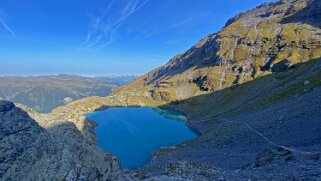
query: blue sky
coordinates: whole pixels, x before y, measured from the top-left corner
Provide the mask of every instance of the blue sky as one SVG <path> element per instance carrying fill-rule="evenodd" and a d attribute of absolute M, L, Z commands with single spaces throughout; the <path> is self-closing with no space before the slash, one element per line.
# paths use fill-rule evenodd
<path fill-rule="evenodd" d="M 67 73 L 93 76 L 98 75 L 123 74 L 143 74 L 165 63 L 176 54 L 183 52 L 192 46 L 205 36 L 222 28 L 227 20 L 242 11 L 250 9 L 265 2 L 271 2 L 272 0 L 187 0 L 26 0 L 0 0 L 0 75 L 30 75 Z"/>

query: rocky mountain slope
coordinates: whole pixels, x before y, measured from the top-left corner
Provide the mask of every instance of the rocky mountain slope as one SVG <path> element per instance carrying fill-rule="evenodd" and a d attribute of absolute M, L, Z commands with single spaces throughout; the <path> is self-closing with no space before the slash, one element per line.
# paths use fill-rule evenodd
<path fill-rule="evenodd" d="M 230 20 L 222 30 L 206 37 L 185 53 L 176 56 L 165 65 L 139 78 L 131 84 L 121 87 L 108 97 L 88 97 L 57 108 L 48 114 L 39 114 L 21 105 L 43 128 L 49 128 L 53 123 L 57 124 L 61 120 L 65 120 L 84 141 L 83 146 L 94 145 L 95 139 L 93 132 L 94 124 L 82 115 L 113 106 L 160 106 L 169 107 L 186 112 L 189 124 L 203 134 L 200 137 L 190 142 L 180 144 L 168 149 L 163 149 L 155 153 L 153 161 L 141 169 L 133 171 L 124 170 L 122 179 L 135 180 L 235 180 L 243 179 L 262 180 L 318 180 L 321 176 L 321 136 L 320 132 L 321 100 L 321 29 L 320 25 L 321 13 L 321 0 L 283 0 L 276 3 L 265 4 L 254 9 L 240 14 Z M 57 128 L 51 135 L 64 135 L 70 128 Z M 71 136 L 67 136 L 64 142 L 69 142 Z M 94 167 L 88 166 L 89 171 Z"/>
<path fill-rule="evenodd" d="M 255 9 L 240 14 L 228 21 L 226 25 L 221 31 L 209 35 L 183 54 L 178 55 L 173 58 L 165 65 L 157 69 L 152 71 L 132 84 L 121 88 L 118 94 L 126 94 L 127 91 L 140 93 L 142 97 L 146 97 L 152 100 L 158 104 L 164 104 L 174 101 L 186 99 L 193 97 L 197 95 L 207 94 L 256 79 L 270 74 L 274 72 L 280 72 L 288 70 L 296 64 L 308 61 L 320 57 L 321 53 L 320 7 L 321 1 L 298 0 L 294 1 L 286 0 L 275 3 L 265 4 Z"/>
<path fill-rule="evenodd" d="M 150 180 L 156 178 L 160 180 L 214 180 L 218 179 L 237 180 L 241 178 L 271 180 L 307 179 L 316 180 L 321 177 L 321 136 L 320 132 L 321 100 L 321 60 L 313 60 L 300 64 L 287 71 L 273 74 L 209 94 L 197 96 L 189 99 L 162 105 L 183 111 L 188 115 L 188 123 L 202 133 L 200 137 L 190 142 L 180 144 L 168 149 L 163 149 L 155 153 L 153 161 L 140 170 L 126 173 L 137 179 Z M 109 96 L 105 98 L 93 97 L 80 100 L 54 110 L 51 114 L 59 119 L 67 118 L 71 121 L 76 123 L 77 127 L 91 129 L 81 121 L 85 118 L 80 115 L 113 106 L 136 105 L 156 105 L 135 97 L 129 97 L 130 102 L 124 97 Z"/>
<path fill-rule="evenodd" d="M 118 179 L 119 170 L 118 161 L 114 157 L 99 149 L 92 143 L 85 139 L 77 128 L 71 122 L 61 121 L 52 121 L 46 126 L 40 127 L 36 121 L 29 117 L 27 113 L 16 107 L 12 102 L 0 101 L 0 138 L 1 142 L 0 151 L 0 180 L 94 180 L 100 178 L 104 180 L 113 178 Z"/>
<path fill-rule="evenodd" d="M 8 100 L 26 105 L 36 110 L 36 111 L 46 113 L 57 107 L 68 103 L 74 100 L 91 96 L 107 96 L 112 90 L 121 85 L 128 82 L 128 80 L 134 80 L 130 77 L 120 77 L 110 78 L 98 77 L 94 78 L 66 75 L 59 75 L 57 76 L 24 77 L 0 77 L 0 100 Z"/>

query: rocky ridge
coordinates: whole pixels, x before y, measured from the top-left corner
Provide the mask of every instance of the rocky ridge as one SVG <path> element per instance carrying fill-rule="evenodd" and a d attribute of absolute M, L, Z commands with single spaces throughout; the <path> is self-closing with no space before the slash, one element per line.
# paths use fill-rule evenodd
<path fill-rule="evenodd" d="M 151 99 L 158 104 L 165 104 L 171 101 L 183 100 L 188 98 L 221 90 L 229 87 L 247 82 L 270 74 L 274 72 L 280 72 L 288 70 L 293 65 L 320 57 L 321 53 L 321 47 L 320 27 L 317 21 L 321 18 L 320 11 L 320 1 L 302 0 L 292 1 L 288 0 L 284 0 L 276 3 L 263 4 L 255 9 L 240 14 L 229 20 L 224 28 L 217 33 L 211 34 L 204 38 L 200 42 L 184 53 L 176 56 L 165 65 L 152 71 L 136 81 L 131 85 L 122 87 L 116 94 L 118 96 L 124 94 L 132 93 L 136 91 L 141 97 Z"/>
<path fill-rule="evenodd" d="M 4 101 L 0 101 L 0 127 L 1 131 L 0 136 L 1 143 L 0 150 L 0 180 L 91 180 L 115 180 L 121 178 L 119 169 L 118 160 L 111 155 L 99 149 L 93 144 L 87 141 L 73 123 L 65 121 L 52 121 L 47 125 L 42 127 L 24 111 L 10 102 Z"/>

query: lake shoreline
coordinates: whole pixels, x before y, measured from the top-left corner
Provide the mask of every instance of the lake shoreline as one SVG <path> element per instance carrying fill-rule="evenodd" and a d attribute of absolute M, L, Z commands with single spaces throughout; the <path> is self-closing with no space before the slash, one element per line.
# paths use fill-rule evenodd
<path fill-rule="evenodd" d="M 172 109 L 167 109 L 156 107 L 137 106 L 133 107 L 124 106 L 122 107 L 119 106 L 115 107 L 110 107 L 101 111 L 89 113 L 84 115 L 91 121 L 95 122 L 94 133 L 97 138 L 97 146 L 103 149 L 117 157 L 117 154 L 113 154 L 112 148 L 108 149 L 100 147 L 102 143 L 112 145 L 116 143 L 112 142 L 117 142 L 122 139 L 113 139 L 107 142 L 101 138 L 101 134 L 110 135 L 109 137 L 112 137 L 114 130 L 119 128 L 114 128 L 105 133 L 106 131 L 103 131 L 104 133 L 99 133 L 102 126 L 105 130 L 109 129 L 113 126 L 106 127 L 101 121 L 97 121 L 100 119 L 98 115 L 106 113 L 111 111 L 120 110 L 123 108 L 128 108 L 124 110 L 131 110 L 131 108 L 136 108 L 137 112 L 137 117 L 139 117 L 139 112 L 143 110 L 149 110 L 163 119 L 167 120 L 167 122 L 171 125 L 170 128 L 166 128 L 165 130 L 170 129 L 178 129 L 173 125 L 181 125 L 186 128 L 183 129 L 187 131 L 196 136 L 191 137 L 191 139 L 179 141 L 177 140 L 183 139 L 181 131 L 177 132 L 168 132 L 160 138 L 154 138 L 158 140 L 163 137 L 169 137 L 163 141 L 167 140 L 171 142 L 176 139 L 178 143 L 171 143 L 168 145 L 161 146 L 154 148 L 150 155 L 154 155 L 154 153 L 166 148 L 173 148 L 180 144 L 183 144 L 187 142 L 195 139 L 202 134 L 188 125 L 187 120 L 186 114 Z M 149 121 L 143 124 L 144 126 L 149 124 L 157 129 L 153 131 L 155 132 L 150 132 L 150 130 L 145 130 L 140 134 L 145 134 L 149 132 L 149 137 L 153 135 L 162 130 L 162 126 L 165 122 L 160 125 L 158 124 L 162 122 L 156 121 L 160 118 L 153 117 L 152 120 L 157 122 L 152 123 Z M 110 121 L 115 118 L 112 116 L 116 116 L 116 119 L 123 116 L 123 114 L 118 116 L 117 117 L 117 113 L 113 113 L 116 115 L 108 115 Z M 141 123 L 137 122 L 134 124 L 135 120 L 131 120 L 130 123 L 133 123 L 134 127 L 133 128 L 137 129 Z M 122 118 L 123 121 L 110 122 L 107 124 L 122 124 L 122 122 L 126 120 L 126 118 Z M 122 126 L 122 128 L 118 130 L 117 135 L 119 131 L 120 132 L 125 135 L 130 133 L 122 132 L 127 128 Z M 142 167 L 133 168 L 134 170 L 142 168 L 146 164 L 152 160 L 147 161 Z M 127 142 L 128 138 L 132 139 L 132 137 L 130 136 L 126 138 Z M 157 145 L 157 142 L 152 143 Z M 128 146 L 132 143 L 127 143 Z M 136 118 L 136 114 L 134 117 Z M 148 116 L 144 118 L 148 118 Z M 118 142 L 117 144 L 119 148 Z M 178 122 L 171 122 L 176 121 Z M 124 142 L 125 140 L 121 141 Z"/>

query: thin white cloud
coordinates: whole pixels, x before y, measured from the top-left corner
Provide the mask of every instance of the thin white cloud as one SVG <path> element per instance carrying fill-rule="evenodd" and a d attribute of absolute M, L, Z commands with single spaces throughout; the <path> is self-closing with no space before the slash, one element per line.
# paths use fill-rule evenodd
<path fill-rule="evenodd" d="M 165 42 L 167 45 L 171 45 L 178 44 L 182 42 L 182 40 L 173 40 Z"/>
<path fill-rule="evenodd" d="M 157 25 L 148 25 L 148 31 L 144 33 L 144 35 L 143 39 L 147 39 L 157 35 L 161 33 L 163 33 L 171 31 L 176 31 L 176 30 L 181 28 L 185 29 L 186 27 L 190 27 L 194 25 L 195 25 L 195 21 L 197 24 L 197 20 L 198 21 L 212 15 L 212 13 L 210 12 L 203 12 L 194 15 L 190 17 L 184 18 L 170 24 L 164 28 L 164 26 L 160 27 Z M 183 40 L 175 40 L 171 41 L 167 41 L 164 43 L 170 45 L 179 43 Z"/>
<path fill-rule="evenodd" d="M 171 25 L 169 29 L 175 29 L 190 23 L 197 20 L 198 19 L 206 17 L 212 14 L 208 12 L 203 12 L 205 13 L 202 13 L 198 15 L 191 17 L 186 18 Z"/>
<path fill-rule="evenodd" d="M 175 23 L 170 26 L 170 29 L 174 29 L 186 24 L 188 24 L 188 23 L 193 21 L 197 18 L 193 17 L 189 17 L 191 18 L 187 18 Z"/>
<path fill-rule="evenodd" d="M 110 9 L 111 11 L 112 6 L 113 8 L 114 2 L 115 1 L 111 1 L 107 7 L 106 12 L 107 13 Z"/>
<path fill-rule="evenodd" d="M 91 16 L 91 23 L 90 23 L 86 41 L 83 43 L 83 47 L 86 48 L 102 48 L 107 46 L 111 44 L 115 38 L 115 33 L 116 35 L 117 31 L 123 24 L 127 19 L 141 8 L 147 3 L 150 1 L 148 0 L 128 0 L 127 4 L 121 9 L 120 13 L 117 18 L 113 19 L 109 17 L 107 17 L 108 12 L 111 10 L 114 5 L 114 1 L 109 4 L 106 9 L 108 9 L 100 16 Z"/>
<path fill-rule="evenodd" d="M 15 38 L 16 38 L 16 34 L 14 32 L 7 24 L 4 19 L 4 17 L 5 17 L 9 16 L 0 9 L 0 25 L 9 33 Z"/>

